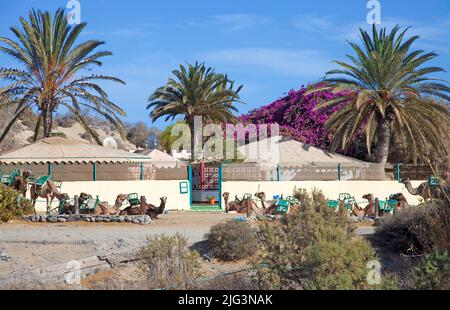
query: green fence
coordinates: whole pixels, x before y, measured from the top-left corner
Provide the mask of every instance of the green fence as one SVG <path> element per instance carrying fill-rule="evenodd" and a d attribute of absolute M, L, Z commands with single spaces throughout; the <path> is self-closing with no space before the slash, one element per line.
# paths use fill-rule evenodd
<path fill-rule="evenodd" d="M 347 163 L 314 163 L 306 165 L 288 164 L 267 166 L 254 163 L 237 163 L 233 164 L 222 164 L 223 181 L 334 181 L 339 180 L 343 181 L 350 180 L 399 180 L 407 176 L 412 180 L 426 180 L 433 175 L 441 175 L 445 171 L 449 171 L 449 165 L 440 165 L 433 168 L 429 165 L 393 164 L 383 164 L 363 163 L 359 164 Z M 34 176 L 51 175 L 53 179 L 65 182 L 74 181 L 109 181 L 154 180 L 187 180 L 188 176 L 187 162 L 143 163 L 132 163 L 115 164 L 107 163 L 30 164 L 10 165 L 0 164 L 0 175 L 7 175 L 17 169 L 31 170 Z"/>

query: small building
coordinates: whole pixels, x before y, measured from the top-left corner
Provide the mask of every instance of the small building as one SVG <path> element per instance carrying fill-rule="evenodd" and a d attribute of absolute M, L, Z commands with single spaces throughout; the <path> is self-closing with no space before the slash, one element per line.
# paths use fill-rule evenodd
<path fill-rule="evenodd" d="M 296 165 L 333 164 L 343 163 L 350 164 L 364 164 L 365 162 L 354 158 L 345 156 L 335 153 L 331 153 L 325 150 L 300 142 L 289 137 L 276 136 L 266 139 L 260 140 L 238 147 L 238 150 L 245 158 L 244 162 L 249 163 L 267 164 Z"/>
<path fill-rule="evenodd" d="M 161 151 L 157 149 L 152 149 L 154 150 L 149 150 L 139 151 L 139 154 L 144 156 L 148 156 L 150 159 L 150 161 L 155 167 L 160 168 L 173 168 L 178 167 L 178 165 L 180 161 L 165 152 Z"/>
<path fill-rule="evenodd" d="M 171 156 L 179 160 L 183 160 L 188 161 L 191 159 L 191 152 L 189 152 L 186 150 L 182 150 L 180 151 L 176 150 L 172 150 L 171 152 Z"/>
<path fill-rule="evenodd" d="M 0 158 L 0 172 L 4 174 L 16 169 L 31 170 L 34 176 L 45 175 L 50 175 L 56 180 L 66 181 L 137 180 L 145 178 L 145 173 L 151 173 L 151 159 L 147 156 L 136 154 L 84 142 L 57 137 L 51 137 L 49 138 L 40 140 L 17 150 L 4 154 Z"/>

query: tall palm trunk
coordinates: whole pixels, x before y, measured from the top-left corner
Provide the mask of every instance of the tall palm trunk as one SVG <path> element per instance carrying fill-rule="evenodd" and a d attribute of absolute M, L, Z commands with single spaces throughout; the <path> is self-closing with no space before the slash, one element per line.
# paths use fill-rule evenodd
<path fill-rule="evenodd" d="M 52 112 L 49 108 L 45 108 L 43 111 L 43 137 L 46 138 L 50 137 L 50 136 L 52 129 L 52 124 L 53 120 L 52 116 Z"/>
<path fill-rule="evenodd" d="M 191 151 L 191 160 L 194 161 L 195 159 L 195 134 L 194 119 L 192 118 L 188 118 L 187 121 L 189 126 L 191 137 L 191 147 L 190 145 Z"/>
<path fill-rule="evenodd" d="M 391 126 L 394 120 L 395 115 L 391 112 L 387 112 L 384 118 L 380 117 L 378 121 L 377 133 L 378 139 L 375 149 L 375 163 L 387 163 L 389 152 L 391 133 Z"/>

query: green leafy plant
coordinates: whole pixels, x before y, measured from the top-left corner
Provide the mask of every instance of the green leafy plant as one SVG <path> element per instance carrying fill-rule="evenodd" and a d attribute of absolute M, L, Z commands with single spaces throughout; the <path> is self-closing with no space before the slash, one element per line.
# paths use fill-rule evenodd
<path fill-rule="evenodd" d="M 256 251 L 258 242 L 256 230 L 251 227 L 247 222 L 228 221 L 227 222 L 218 224 L 212 227 L 206 237 L 215 257 L 227 261 L 238 260 L 252 256 Z"/>
<path fill-rule="evenodd" d="M 15 68 L 0 68 L 0 80 L 9 83 L 0 90 L 0 98 L 9 98 L 0 105 L 0 109 L 12 105 L 16 106 L 14 117 L 10 119 L 1 136 L 0 141 L 4 139 L 15 122 L 31 108 L 39 112 L 34 129 L 34 141 L 39 137 L 41 131 L 44 138 L 50 137 L 53 126 L 53 115 L 59 108 L 64 107 L 95 140 L 99 144 L 103 143 L 93 132 L 81 113 L 82 108 L 95 112 L 117 128 L 121 135 L 125 140 L 125 134 L 120 117 L 126 115 L 124 111 L 110 100 L 107 94 L 97 82 L 111 81 L 125 84 L 122 80 L 112 76 L 91 74 L 87 75 L 80 74 L 84 69 L 91 71 L 93 67 L 102 65 L 101 59 L 112 54 L 108 51 L 97 51 L 96 49 L 104 44 L 104 41 L 90 40 L 76 44 L 77 40 L 87 24 L 81 23 L 72 27 L 68 23 L 67 14 L 60 8 L 52 17 L 49 12 L 30 10 L 29 19 L 19 18 L 23 29 L 12 27 L 15 39 L 0 37 L 0 42 L 5 45 L 0 47 L 0 51 L 15 59 L 20 64 Z"/>
<path fill-rule="evenodd" d="M 179 233 L 173 236 L 161 235 L 147 238 L 147 245 L 142 248 L 138 254 L 141 259 L 141 267 L 146 273 L 150 287 L 154 288 L 177 289 L 187 289 L 191 287 L 194 281 L 199 275 L 198 269 L 199 265 L 199 256 L 197 252 L 192 251 L 188 248 L 187 239 Z"/>
<path fill-rule="evenodd" d="M 450 259 L 449 255 L 447 251 L 443 251 L 441 252 L 437 251 L 430 254 L 427 254 L 414 269 L 412 277 L 413 279 L 415 289 L 443 289 L 447 290 L 450 289 Z"/>
<path fill-rule="evenodd" d="M 317 105 L 317 109 L 324 112 L 350 100 L 352 104 L 347 104 L 331 115 L 326 124 L 329 131 L 333 133 L 331 147 L 333 151 L 340 149 L 346 150 L 353 144 L 358 135 L 364 135 L 368 153 L 373 153 L 373 161 L 379 163 L 387 163 L 391 139 L 394 135 L 401 141 L 408 151 L 406 155 L 415 161 L 422 157 L 428 157 L 430 148 L 443 157 L 449 156 L 448 150 L 442 142 L 443 137 L 448 137 L 448 127 L 441 124 L 448 124 L 450 116 L 447 106 L 438 102 L 435 98 L 449 100 L 450 89 L 445 80 L 430 76 L 444 71 L 444 69 L 436 66 L 426 66 L 429 62 L 437 57 L 437 53 L 411 49 L 419 36 L 406 37 L 408 29 L 401 31 L 398 25 L 388 33 L 386 27 L 378 31 L 374 24 L 372 34 L 360 29 L 361 45 L 350 43 L 355 55 L 348 55 L 349 62 L 334 61 L 340 68 L 328 72 L 324 81 L 333 89 L 339 90 L 344 89 L 350 91 L 339 98 L 333 98 Z"/>
<path fill-rule="evenodd" d="M 34 212 L 30 201 L 20 196 L 18 192 L 0 183 L 0 222 L 7 222 L 12 219 L 31 214 Z"/>
<path fill-rule="evenodd" d="M 240 101 L 239 93 L 243 86 L 234 89 L 234 81 L 230 80 L 227 75 L 215 73 L 213 68 L 207 67 L 202 63 L 195 63 L 195 65 L 189 64 L 186 68 L 184 65 L 180 65 L 179 69 L 172 72 L 175 78 L 170 78 L 165 85 L 156 89 L 150 97 L 148 101 L 147 109 L 151 109 L 151 117 L 153 121 L 163 117 L 166 121 L 173 120 L 179 116 L 184 117 L 184 122 L 189 126 L 191 135 L 191 146 L 193 149 L 194 139 L 194 117 L 199 116 L 203 117 L 203 121 L 212 123 L 228 121 L 232 122 L 236 120 L 233 114 L 237 109 L 234 104 Z M 192 152 L 192 158 L 194 158 L 194 152 Z"/>

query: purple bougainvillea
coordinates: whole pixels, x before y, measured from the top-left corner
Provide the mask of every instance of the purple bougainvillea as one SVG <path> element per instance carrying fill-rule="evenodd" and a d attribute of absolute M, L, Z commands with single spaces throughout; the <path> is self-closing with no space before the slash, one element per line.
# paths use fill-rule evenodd
<path fill-rule="evenodd" d="M 280 127 L 280 133 L 284 136 L 289 136 L 299 141 L 322 148 L 326 148 L 330 145 L 331 137 L 325 126 L 325 124 L 331 114 L 341 108 L 341 105 L 325 112 L 314 110 L 319 103 L 335 99 L 344 95 L 348 95 L 350 91 L 343 91 L 339 92 L 330 90 L 323 90 L 310 94 L 305 94 L 310 88 L 303 86 L 299 91 L 291 90 L 287 96 L 276 101 L 268 105 L 251 111 L 247 114 L 239 117 L 239 121 L 245 124 L 253 123 L 254 124 L 272 124 L 277 123 Z M 324 85 L 316 85 L 319 87 Z"/>

